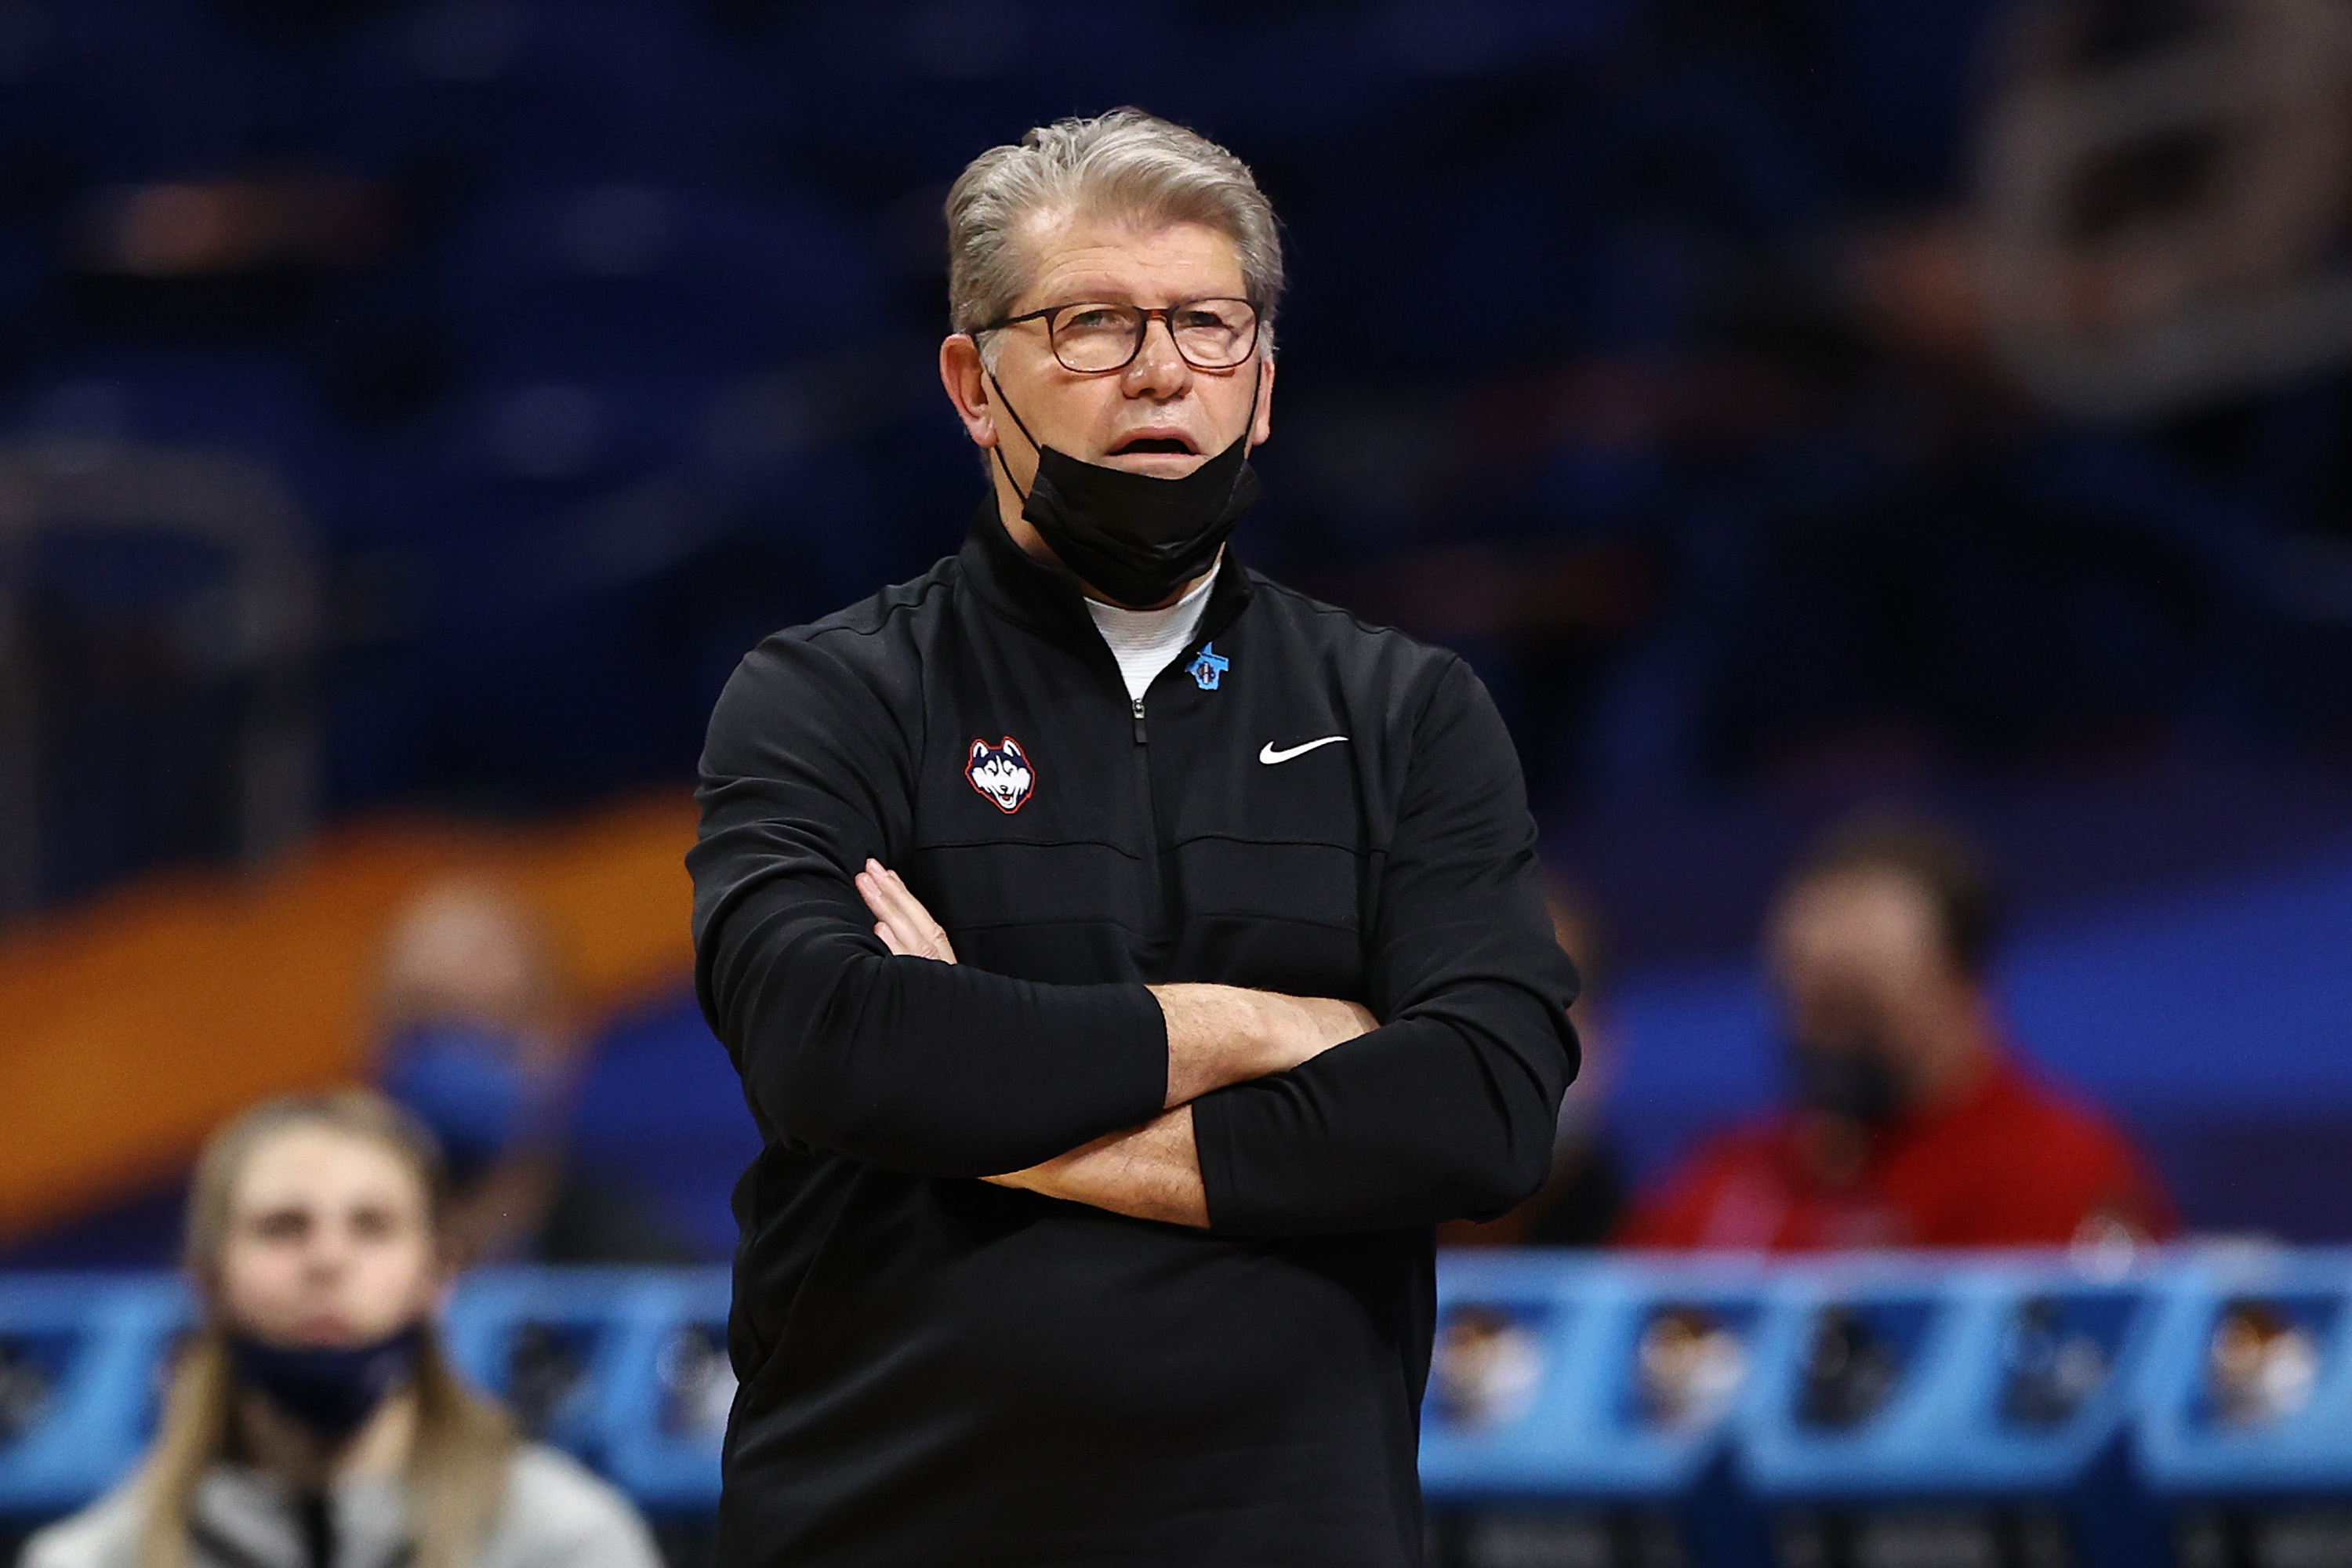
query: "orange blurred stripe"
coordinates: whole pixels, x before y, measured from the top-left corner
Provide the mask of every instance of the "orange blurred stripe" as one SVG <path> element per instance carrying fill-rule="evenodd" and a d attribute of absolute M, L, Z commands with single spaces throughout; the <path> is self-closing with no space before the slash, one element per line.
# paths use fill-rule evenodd
<path fill-rule="evenodd" d="M 690 976 L 689 886 L 681 860 L 694 836 L 694 805 L 682 792 L 628 803 L 563 822 L 501 831 L 417 820 L 383 820 L 338 829 L 263 875 L 173 873 L 151 879 L 0 941 L 0 1106 L 7 1107 L 8 1136 L 0 1139 L 0 1243 L 147 1188 L 184 1166 L 211 1126 L 268 1094 L 350 1080 L 360 1072 L 379 941 L 394 912 L 425 881 L 462 869 L 499 877 L 538 905 L 587 1008 L 604 1014 L 685 984 Z"/>

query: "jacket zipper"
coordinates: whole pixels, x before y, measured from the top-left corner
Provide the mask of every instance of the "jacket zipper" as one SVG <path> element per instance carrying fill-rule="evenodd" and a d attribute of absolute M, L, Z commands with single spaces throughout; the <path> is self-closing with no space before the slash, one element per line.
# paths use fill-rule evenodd
<path fill-rule="evenodd" d="M 1133 738 L 1145 832 L 1144 848 L 1148 870 L 1148 910 L 1153 924 L 1150 940 L 1155 951 L 1165 939 L 1170 921 L 1150 766 L 1145 702 L 1141 697 L 1130 699 Z"/>

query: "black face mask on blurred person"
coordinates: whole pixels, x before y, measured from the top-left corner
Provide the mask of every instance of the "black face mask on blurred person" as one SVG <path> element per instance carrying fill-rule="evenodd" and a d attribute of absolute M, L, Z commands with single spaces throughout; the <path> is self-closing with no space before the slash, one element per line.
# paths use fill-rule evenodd
<path fill-rule="evenodd" d="M 234 1331 L 226 1338 L 235 1372 L 241 1382 L 260 1391 L 275 1407 L 332 1445 L 347 1440 L 374 1414 L 389 1393 L 412 1373 L 422 1332 L 413 1324 L 373 1343 L 351 1346 L 282 1346 Z"/>
<path fill-rule="evenodd" d="M 1807 1109 L 1840 1117 L 1874 1130 L 1892 1122 L 1908 1108 L 1913 1095 L 1910 1082 L 1882 1048 L 1865 1040 L 1834 1047 L 1800 1038 L 1788 1041 L 1783 1053 L 1795 1098 Z"/>
<path fill-rule="evenodd" d="M 1164 479 L 1083 461 L 1037 443 L 990 374 L 999 399 L 1039 456 L 1037 469 L 1022 512 L 1073 574 L 1120 605 L 1138 607 L 1156 605 L 1210 568 L 1238 521 L 1262 495 L 1262 485 L 1245 459 L 1258 399 L 1255 391 L 1243 433 L 1227 447 L 1181 478 Z M 993 449 L 1000 468 L 1004 464 L 1001 447 Z"/>

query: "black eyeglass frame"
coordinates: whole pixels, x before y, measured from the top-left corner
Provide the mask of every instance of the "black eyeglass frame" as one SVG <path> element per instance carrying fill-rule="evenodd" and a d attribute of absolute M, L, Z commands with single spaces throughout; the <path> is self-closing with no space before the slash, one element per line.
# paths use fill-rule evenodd
<path fill-rule="evenodd" d="M 1081 300 L 1007 317 L 971 329 L 971 336 L 1039 320 L 1045 322 L 1049 350 L 1063 368 L 1077 375 L 1109 374 L 1123 371 L 1139 355 L 1154 317 L 1160 321 L 1176 353 L 1193 369 L 1211 373 L 1235 369 L 1247 362 L 1255 353 L 1263 327 L 1263 312 L 1254 300 L 1239 296 L 1204 296 L 1180 301 L 1163 308 L 1146 308 L 1125 305 L 1113 308 L 1139 312 L 1141 318 L 1129 355 L 1115 365 L 1083 371 L 1063 360 L 1055 337 L 1055 316 L 1081 308 L 1111 306 L 1113 301 Z M 1207 302 L 1238 302 L 1249 308 L 1251 321 L 1247 343 L 1236 358 L 1219 363 L 1202 363 L 1185 352 L 1172 319 L 1174 313 Z"/>

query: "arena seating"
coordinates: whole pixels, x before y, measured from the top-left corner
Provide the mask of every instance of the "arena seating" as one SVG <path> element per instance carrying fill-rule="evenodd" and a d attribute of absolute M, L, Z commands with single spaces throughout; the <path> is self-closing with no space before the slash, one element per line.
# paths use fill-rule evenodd
<path fill-rule="evenodd" d="M 1876 1255 L 1769 1265 L 1747 1258 L 1592 1258 L 1538 1251 L 1452 1254 L 1440 1269 L 1438 1343 L 1422 1455 L 1437 1563 L 1468 1568 L 1543 1564 L 1851 1565 L 1959 1563 L 2192 1568 L 2343 1562 L 2352 1533 L 2352 1252 L 2208 1247 L 2164 1254 Z M 530 1428 L 571 1449 L 627 1489 L 657 1521 L 706 1520 L 717 1498 L 717 1446 L 734 1383 L 724 1363 L 722 1270 L 490 1270 L 467 1279 L 447 1316 L 452 1352 L 473 1377 L 504 1394 Z M 185 1292 L 158 1276 L 20 1276 L 0 1284 L 0 1520 L 16 1529 L 77 1506 L 128 1468 L 155 1419 L 159 1362 L 186 1321 Z"/>
<path fill-rule="evenodd" d="M 1445 1563 L 1469 1565 L 1700 1563 L 1876 1568 L 1934 1563 L 2130 1565 L 2341 1563 L 2352 1542 L 2352 1390 L 2341 1342 L 2352 1255 L 2219 1247 L 2137 1260 L 2126 1255 L 1866 1255 L 1769 1268 L 1736 1259 L 1570 1261 L 1531 1253 L 1455 1257 L 1441 1276 L 1438 1362 L 1422 1459 Z"/>

